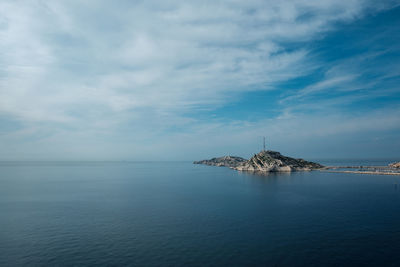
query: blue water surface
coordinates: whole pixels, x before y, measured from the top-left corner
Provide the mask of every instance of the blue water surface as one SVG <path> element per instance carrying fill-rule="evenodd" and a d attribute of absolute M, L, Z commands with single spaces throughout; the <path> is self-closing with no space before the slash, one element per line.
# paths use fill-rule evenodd
<path fill-rule="evenodd" d="M 234 171 L 228 168 L 194 165 L 189 162 L 1 162 L 0 167 L 0 266 L 246 266 L 400 266 L 400 197 L 400 176 L 389 176 L 312 172 L 283 173 L 264 176 Z"/>

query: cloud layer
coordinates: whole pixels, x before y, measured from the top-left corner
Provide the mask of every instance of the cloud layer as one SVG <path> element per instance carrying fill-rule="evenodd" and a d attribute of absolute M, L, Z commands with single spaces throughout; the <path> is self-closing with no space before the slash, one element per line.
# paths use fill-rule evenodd
<path fill-rule="evenodd" d="M 151 159 L 161 148 L 163 153 L 176 151 L 172 158 L 181 158 L 204 145 L 198 138 L 207 137 L 212 146 L 221 145 L 218 152 L 229 147 L 229 143 L 255 135 L 257 130 L 268 131 L 272 136 L 288 126 L 311 137 L 314 131 L 308 131 L 296 122 L 322 118 L 303 113 L 311 107 L 308 97 L 338 85 L 350 85 L 349 90 L 357 90 L 359 72 L 345 70 L 341 66 L 358 66 L 341 61 L 324 72 L 323 78 L 294 92 L 285 91 L 280 85 L 284 82 L 309 75 L 321 67 L 322 62 L 310 44 L 323 39 L 339 27 L 395 7 L 396 1 L 385 1 L 378 4 L 374 1 L 351 0 L 345 1 L 322 0 L 316 1 L 294 0 L 290 1 L 132 1 L 110 2 L 106 1 L 1 1 L 0 6 L 0 117 L 3 125 L 0 140 L 5 149 L 1 158 L 43 158 L 55 156 L 113 159 L 137 159 L 144 155 Z M 211 117 L 206 120 L 200 119 L 198 113 L 214 111 L 239 101 L 244 95 L 259 91 L 267 92 L 282 90 L 278 117 L 250 121 L 228 118 L 226 123 Z M 219 137 L 228 135 L 230 130 L 235 131 L 235 140 Z M 344 125 L 349 124 L 358 120 L 352 117 Z M 338 99 L 323 99 L 327 104 Z M 290 126 L 281 123 L 283 116 Z M 281 137 L 277 143 L 285 143 L 285 138 Z M 391 126 L 397 120 L 389 118 Z M 349 116 L 340 114 L 342 121 Z M 201 154 L 192 153 L 193 158 Z M 272 127 L 281 129 L 273 132 Z M 160 160 L 169 158 L 161 155 Z M 262 127 L 267 122 L 270 127 Z"/>

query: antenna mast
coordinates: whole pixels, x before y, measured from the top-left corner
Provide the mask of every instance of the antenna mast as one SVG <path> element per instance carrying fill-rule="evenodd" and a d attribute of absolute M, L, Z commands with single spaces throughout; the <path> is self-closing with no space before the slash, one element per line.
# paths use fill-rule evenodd
<path fill-rule="evenodd" d="M 265 141 L 265 135 L 263 138 L 263 150 L 264 152 L 266 148 Z"/>

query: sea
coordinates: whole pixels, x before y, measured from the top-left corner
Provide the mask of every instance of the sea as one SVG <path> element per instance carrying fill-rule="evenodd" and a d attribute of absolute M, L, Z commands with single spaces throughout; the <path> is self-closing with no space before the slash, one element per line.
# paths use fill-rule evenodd
<path fill-rule="evenodd" d="M 0 162 L 0 266 L 400 266 L 400 176 L 319 172 L 274 173 L 267 175 L 238 172 L 228 168 L 192 164 L 191 162 L 71 162 Z M 391 160 L 363 160 L 318 160 L 325 165 L 387 165 Z"/>

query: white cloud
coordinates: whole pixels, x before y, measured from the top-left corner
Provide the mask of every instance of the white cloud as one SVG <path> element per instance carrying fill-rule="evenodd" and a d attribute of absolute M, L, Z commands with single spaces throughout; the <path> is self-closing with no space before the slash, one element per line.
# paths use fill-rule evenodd
<path fill-rule="evenodd" d="M 308 1 L 304 0 L 282 1 L 172 1 L 113 2 L 106 1 L 1 1 L 0 6 L 0 113 L 22 122 L 25 133 L 48 132 L 52 136 L 54 128 L 69 135 L 68 129 L 93 134 L 106 130 L 106 135 L 115 136 L 114 132 L 126 125 L 133 125 L 129 133 L 140 138 L 148 132 L 161 132 L 165 128 L 190 124 L 194 120 L 188 114 L 200 109 L 211 109 L 234 100 L 240 93 L 253 90 L 273 90 L 276 83 L 306 74 L 314 67 L 309 57 L 309 51 L 303 48 L 288 50 L 282 43 L 309 41 L 334 28 L 334 23 L 351 21 L 362 16 L 367 12 L 375 12 L 392 5 L 359 0 L 337 1 L 330 0 Z M 353 77 L 347 76 L 326 81 L 305 90 L 319 90 L 331 83 L 338 83 Z"/>

